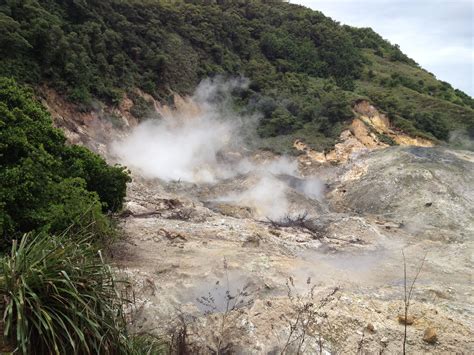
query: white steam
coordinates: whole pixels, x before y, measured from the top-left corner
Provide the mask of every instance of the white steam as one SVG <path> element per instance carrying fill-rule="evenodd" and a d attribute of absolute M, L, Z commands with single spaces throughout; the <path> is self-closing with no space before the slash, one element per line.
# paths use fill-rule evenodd
<path fill-rule="evenodd" d="M 291 188 L 312 199 L 318 199 L 322 196 L 323 184 L 317 179 L 299 180 L 297 160 L 286 157 L 267 159 L 252 159 L 243 157 L 241 152 L 245 151 L 244 136 L 250 131 L 255 132 L 256 117 L 251 116 L 243 117 L 230 110 L 231 90 L 243 88 L 246 84 L 245 80 L 217 81 L 205 80 L 198 87 L 194 95 L 189 99 L 179 99 L 174 108 L 164 107 L 158 108 L 161 119 L 152 119 L 140 124 L 124 139 L 113 144 L 112 151 L 124 164 L 148 178 L 157 178 L 167 181 L 179 181 L 195 183 L 214 183 L 239 175 L 252 175 L 253 183 L 244 192 L 232 193 L 222 196 L 217 200 L 250 207 L 260 216 L 276 219 L 290 213 L 287 193 Z M 278 176 L 294 177 L 299 182 L 293 185 Z"/>
<path fill-rule="evenodd" d="M 166 120 L 158 121 L 148 121 L 141 124 L 122 142 L 113 145 L 113 150 L 125 164 L 140 171 L 145 177 L 162 179 L 167 181 L 174 180 L 180 180 L 190 182 L 212 182 L 216 179 L 216 175 L 223 175 L 222 170 L 218 168 L 217 153 L 226 146 L 231 138 L 232 126 L 225 122 L 217 122 L 209 115 L 191 119 L 183 125 L 175 125 L 173 121 Z"/>
<path fill-rule="evenodd" d="M 240 145 L 241 131 L 245 124 L 252 125 L 256 121 L 251 117 L 241 118 L 225 108 L 230 90 L 246 84 L 241 80 L 236 80 L 225 83 L 206 80 L 201 83 L 192 98 L 188 101 L 182 100 L 176 110 L 164 108 L 161 113 L 164 118 L 146 121 L 135 128 L 127 138 L 112 145 L 112 152 L 119 157 L 124 164 L 141 172 L 145 177 L 162 179 L 166 181 L 177 180 L 189 182 L 213 182 L 219 179 L 232 176 L 232 172 L 224 165 L 218 162 L 218 155 L 224 148 L 233 147 Z M 222 96 L 216 104 L 212 102 L 218 95 Z"/>
<path fill-rule="evenodd" d="M 300 185 L 296 187 L 296 191 L 297 190 L 308 197 L 312 199 L 319 200 L 321 200 L 324 193 L 325 186 L 323 182 L 318 178 L 314 177 L 310 177 L 302 181 Z"/>
<path fill-rule="evenodd" d="M 257 181 L 252 186 L 240 193 L 232 193 L 217 199 L 217 201 L 224 202 L 228 202 L 242 206 L 250 207 L 254 210 L 254 214 L 259 217 L 266 217 L 272 219 L 278 219 L 283 217 L 289 213 L 289 206 L 287 196 L 288 185 L 281 181 L 271 174 L 266 174 L 259 177 Z"/>

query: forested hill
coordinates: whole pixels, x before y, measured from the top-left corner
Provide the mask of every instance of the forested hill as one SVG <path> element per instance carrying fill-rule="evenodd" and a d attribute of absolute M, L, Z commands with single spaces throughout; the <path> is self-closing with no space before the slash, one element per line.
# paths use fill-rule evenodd
<path fill-rule="evenodd" d="M 327 146 L 337 137 L 345 121 L 351 117 L 350 104 L 358 98 L 367 98 L 388 113 L 394 125 L 408 133 L 446 141 L 453 130 L 474 134 L 474 100 L 463 92 L 453 89 L 450 84 L 440 81 L 370 29 L 343 26 L 320 13 L 297 5 L 273 1 L 209 1 L 111 0 L 8 0 L 0 6 L 0 76 L 7 76 L 34 85 L 46 83 L 86 110 L 96 98 L 110 104 L 119 102 L 124 93 L 131 93 L 137 87 L 161 100 L 167 100 L 172 92 L 190 93 L 202 78 L 218 75 L 232 76 L 242 75 L 250 79 L 249 89 L 236 93 L 238 106 L 263 113 L 259 131 L 262 137 L 302 137 L 314 145 Z"/>

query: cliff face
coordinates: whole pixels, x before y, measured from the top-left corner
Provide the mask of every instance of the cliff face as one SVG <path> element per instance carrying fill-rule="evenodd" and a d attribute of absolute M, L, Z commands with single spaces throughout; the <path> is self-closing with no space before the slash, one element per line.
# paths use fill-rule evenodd
<path fill-rule="evenodd" d="M 125 94 L 118 105 L 113 106 L 101 104 L 98 100 L 91 111 L 83 111 L 76 105 L 72 104 L 50 87 L 42 86 L 38 90 L 41 101 L 51 114 L 55 125 L 64 131 L 70 144 L 80 144 L 105 155 L 105 147 L 110 140 L 122 136 L 132 128 L 137 126 L 141 119 L 156 119 L 169 116 L 171 112 L 175 110 L 183 113 L 181 117 L 191 117 L 199 114 L 200 108 L 188 98 L 175 94 L 171 105 L 161 103 L 139 89 L 135 91 L 140 100 L 144 100 L 150 109 L 147 117 L 140 119 L 133 115 L 133 107 L 138 104 Z M 302 140 L 296 140 L 293 146 L 296 150 L 305 152 L 300 158 L 303 163 L 343 163 L 348 161 L 352 154 L 363 151 L 385 148 L 391 145 L 428 147 L 434 146 L 436 142 L 420 137 L 413 137 L 393 128 L 387 116 L 366 100 L 360 100 L 353 105 L 354 119 L 341 134 L 333 149 L 328 152 L 319 152 L 309 148 Z"/>
<path fill-rule="evenodd" d="M 107 155 L 107 145 L 111 140 L 124 135 L 131 128 L 136 127 L 139 121 L 131 112 L 134 102 L 125 94 L 119 104 L 115 106 L 108 106 L 98 101 L 94 103 L 93 108 L 86 111 L 82 110 L 78 105 L 73 104 L 66 99 L 55 90 L 47 86 L 42 86 L 37 89 L 39 98 L 43 104 L 51 114 L 55 126 L 63 130 L 69 143 L 81 145 L 85 146 L 95 152 L 105 156 Z M 151 97 L 140 92 L 152 106 L 155 102 Z"/>
<path fill-rule="evenodd" d="M 319 152 L 310 148 L 301 140 L 294 141 L 294 148 L 305 153 L 299 158 L 303 163 L 310 166 L 312 162 L 317 163 L 330 163 L 335 164 L 347 162 L 352 155 L 364 151 L 386 148 L 392 145 L 430 147 L 434 146 L 434 142 L 424 138 L 416 137 L 412 137 L 392 127 L 389 118 L 366 100 L 360 100 L 354 104 L 353 108 L 354 118 L 348 127 L 341 134 L 339 138 L 339 142 L 335 144 L 334 148 L 328 152 Z"/>

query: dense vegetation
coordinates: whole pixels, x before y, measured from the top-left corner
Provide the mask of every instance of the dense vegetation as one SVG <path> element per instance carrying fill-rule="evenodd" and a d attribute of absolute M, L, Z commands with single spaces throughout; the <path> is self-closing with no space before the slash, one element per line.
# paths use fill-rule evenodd
<path fill-rule="evenodd" d="M 0 258 L 0 309 L 2 316 L 0 323 L 0 353 L 40 354 L 114 354 L 135 355 L 164 353 L 163 344 L 154 339 L 145 337 L 131 337 L 127 335 L 125 318 L 123 312 L 123 301 L 117 290 L 114 277 L 110 269 L 97 254 L 97 249 L 91 242 L 94 236 L 82 232 L 72 240 L 70 232 L 57 236 L 43 234 L 32 238 L 27 235 L 19 242 L 13 242 L 11 253 Z"/>
<path fill-rule="evenodd" d="M 0 352 L 47 354 L 155 354 L 163 352 L 163 343 L 153 338 L 128 336 L 123 310 L 124 300 L 117 291 L 116 282 L 109 266 L 105 265 L 99 250 L 114 231 L 105 213 L 120 210 L 130 176 L 121 166 L 107 166 L 103 159 L 82 147 L 66 145 L 62 132 L 53 128 L 50 116 L 40 104 L 33 99 L 32 93 L 19 86 L 11 79 L 0 78 L 0 316 Z"/>
<path fill-rule="evenodd" d="M 109 222 L 103 213 L 120 209 L 126 190 L 126 183 L 130 180 L 127 172 L 120 166 L 112 167 L 107 165 L 103 159 L 82 147 L 66 145 L 64 136 L 60 130 L 53 128 L 50 116 L 40 104 L 33 100 L 31 93 L 17 86 L 13 80 L 0 78 L 0 251 L 9 244 L 10 239 L 24 233 L 33 231 L 42 232 L 60 233 L 72 225 L 78 229 L 93 230 L 98 238 L 110 233 Z"/>
<path fill-rule="evenodd" d="M 246 75 L 251 81 L 249 89 L 239 93 L 240 104 L 265 114 L 258 132 L 264 137 L 281 137 L 272 143 L 297 135 L 323 147 L 332 143 L 350 114 L 350 103 L 356 98 L 367 97 L 388 112 L 398 127 L 411 133 L 446 140 L 449 131 L 474 126 L 473 99 L 418 67 L 416 63 L 370 29 L 358 29 L 340 25 L 320 13 L 300 6 L 272 1 L 217 1 L 103 0 L 9 0 L 0 9 L 0 44 L 4 54 L 0 60 L 0 75 L 12 76 L 32 84 L 47 83 L 87 110 L 93 96 L 110 103 L 119 102 L 123 93 L 138 87 L 160 99 L 166 99 L 171 92 L 190 93 L 201 78 L 217 75 Z"/>
<path fill-rule="evenodd" d="M 22 239 L 19 245 L 14 244 L 11 257 L 5 257 L 0 264 L 2 277 L 0 281 L 0 294 L 7 296 L 8 302 L 5 306 L 5 331 L 11 343 L 16 344 L 22 353 L 50 354 L 81 353 L 112 353 L 119 343 L 123 342 L 121 329 L 125 327 L 124 319 L 118 312 L 121 308 L 117 296 L 111 271 L 97 258 L 95 249 L 85 241 L 76 243 L 72 242 L 65 236 L 52 238 L 43 236 L 30 240 L 26 237 Z"/>
<path fill-rule="evenodd" d="M 161 345 L 152 339 L 127 337 L 122 309 L 123 301 L 117 293 L 113 275 L 100 257 L 99 248 L 113 231 L 106 215 L 121 208 L 129 176 L 122 166 L 107 166 L 103 159 L 82 147 L 66 145 L 64 134 L 52 126 L 51 117 L 35 99 L 33 92 L 43 83 L 53 88 L 83 110 L 91 110 L 96 99 L 115 106 L 126 92 L 135 104 L 130 111 L 138 117 L 147 115 L 147 102 L 134 89 L 139 88 L 161 100 L 167 100 L 173 92 L 190 94 L 201 79 L 211 76 L 247 76 L 250 80 L 249 88 L 234 91 L 236 107 L 242 110 L 258 111 L 263 115 L 258 132 L 272 148 L 285 149 L 296 136 L 319 148 L 330 146 L 352 114 L 350 107 L 354 99 L 367 98 L 386 111 L 398 128 L 412 134 L 447 140 L 452 129 L 474 135 L 474 100 L 423 70 L 395 46 L 385 41 L 370 29 L 358 29 L 340 25 L 320 13 L 302 7 L 274 1 L 240 0 L 167 1 L 163 0 L 7 0 L 0 3 L 0 205 L 0 344 L 0 352 L 11 350 L 19 353 L 58 354 L 68 353 L 141 354 L 162 352 Z"/>

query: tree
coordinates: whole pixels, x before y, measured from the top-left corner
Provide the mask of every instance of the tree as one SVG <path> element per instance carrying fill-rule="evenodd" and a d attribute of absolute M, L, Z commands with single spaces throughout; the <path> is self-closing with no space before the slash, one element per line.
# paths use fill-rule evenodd
<path fill-rule="evenodd" d="M 84 148 L 67 146 L 62 132 L 52 127 L 51 118 L 42 106 L 32 98 L 32 94 L 19 86 L 11 79 L 0 78 L 0 234 L 3 238 L 0 242 L 0 251 L 8 246 L 9 240 L 18 234 L 34 231 L 59 233 L 72 225 L 93 231 L 97 237 L 105 237 L 108 232 L 108 223 L 102 211 L 116 211 L 121 208 L 126 189 L 126 184 L 130 179 L 124 168 L 119 166 L 113 167 L 108 166 L 103 159 Z"/>

